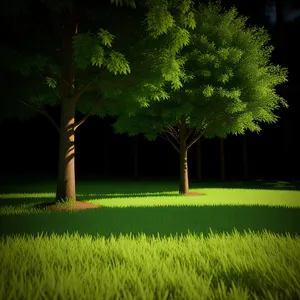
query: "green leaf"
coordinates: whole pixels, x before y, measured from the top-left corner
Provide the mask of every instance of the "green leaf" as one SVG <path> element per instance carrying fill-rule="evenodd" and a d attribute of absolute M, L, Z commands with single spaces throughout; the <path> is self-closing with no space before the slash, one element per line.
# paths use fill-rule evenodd
<path fill-rule="evenodd" d="M 119 72 L 119 74 L 126 74 L 130 73 L 131 70 L 130 69 L 129 64 L 124 55 L 118 52 L 112 51 L 109 56 L 109 57 L 107 61 L 107 69 L 111 72 L 113 72 L 116 76 Z"/>
<path fill-rule="evenodd" d="M 49 87 L 55 89 L 57 86 L 57 82 L 54 78 L 46 77 L 46 82 Z"/>
<path fill-rule="evenodd" d="M 115 3 L 117 7 L 118 6 L 120 5 L 121 7 L 123 4 L 124 1 L 126 5 L 132 7 L 130 8 L 134 8 L 135 9 L 136 7 L 135 0 L 110 0 L 111 3 Z"/>
<path fill-rule="evenodd" d="M 166 0 L 147 0 L 146 3 L 149 9 L 149 11 L 146 15 L 146 21 L 148 25 L 148 30 L 151 36 L 156 37 L 166 33 L 175 25 L 175 21 L 172 16 L 168 9 L 168 1 Z"/>
<path fill-rule="evenodd" d="M 91 62 L 93 66 L 101 67 L 102 65 L 105 61 L 105 57 L 104 50 L 101 46 L 97 45 L 96 45 L 94 50 L 94 54 L 91 59 Z"/>
<path fill-rule="evenodd" d="M 92 56 L 94 55 L 95 44 L 93 35 L 89 33 L 82 33 L 78 34 L 73 37 L 74 51 L 74 57 L 76 65 L 79 69 L 85 69 L 90 65 Z"/>
<path fill-rule="evenodd" d="M 203 91 L 203 95 L 208 98 L 208 97 L 212 97 L 214 93 L 214 87 L 209 85 L 205 87 Z"/>
<path fill-rule="evenodd" d="M 101 28 L 98 32 L 97 34 L 100 38 L 101 39 L 101 43 L 105 46 L 111 47 L 112 45 L 113 39 L 114 41 L 115 36 L 108 32 L 108 31 Z"/>

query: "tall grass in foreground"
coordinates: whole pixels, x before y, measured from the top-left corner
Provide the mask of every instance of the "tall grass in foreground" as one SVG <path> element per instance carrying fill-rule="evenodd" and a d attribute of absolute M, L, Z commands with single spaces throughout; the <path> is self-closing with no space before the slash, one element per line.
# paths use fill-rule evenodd
<path fill-rule="evenodd" d="M 155 237 L 147 237 L 142 234 L 135 238 L 129 235 L 109 238 L 74 235 L 59 236 L 55 235 L 48 236 L 39 235 L 35 238 L 28 236 L 7 237 L 0 240 L 0 252 L 2 256 L 0 263 L 0 299 L 118 299 L 223 299 L 300 299 L 300 237 L 292 238 L 288 235 L 282 236 L 268 233 L 254 234 L 250 231 L 243 234 L 236 232 L 230 235 L 210 235 L 206 238 L 201 235 L 176 236 L 167 238 Z"/>
<path fill-rule="evenodd" d="M 242 182 L 229 187 L 194 185 L 191 191 L 205 193 L 204 197 L 187 197 L 178 195 L 176 182 L 115 183 L 87 181 L 77 184 L 78 200 L 99 204 L 102 208 L 75 212 L 49 212 L 34 208 L 36 204 L 54 200 L 55 183 L 46 182 L 42 184 L 25 184 L 12 187 L 6 186 L 5 194 L 0 194 L 0 299 L 50 299 L 148 299 L 229 299 L 233 300 L 254 299 L 300 299 L 300 190 L 296 186 L 291 190 L 281 190 L 283 182 L 269 190 L 266 182 L 262 188 L 256 184 L 247 188 Z"/>

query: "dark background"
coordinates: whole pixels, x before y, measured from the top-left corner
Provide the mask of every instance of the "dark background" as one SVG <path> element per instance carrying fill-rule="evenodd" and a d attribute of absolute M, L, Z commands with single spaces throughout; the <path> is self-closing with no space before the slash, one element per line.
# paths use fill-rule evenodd
<path fill-rule="evenodd" d="M 262 131 L 258 134 L 247 133 L 247 144 L 249 175 L 248 179 L 300 179 L 300 148 L 298 140 L 300 127 L 299 122 L 300 105 L 298 87 L 300 82 L 299 67 L 299 59 L 300 47 L 299 40 L 300 32 L 299 17 L 292 22 L 283 22 L 279 24 L 271 24 L 267 14 L 266 4 L 268 1 L 260 0 L 256 1 L 221 1 L 228 7 L 235 5 L 240 13 L 250 17 L 249 24 L 266 27 L 272 36 L 272 43 L 276 46 L 272 60 L 275 64 L 279 64 L 289 69 L 289 82 L 277 91 L 288 100 L 289 109 L 281 109 L 276 113 L 281 117 L 276 124 L 262 124 Z M 104 178 L 135 178 L 150 177 L 179 178 L 179 155 L 168 142 L 160 138 L 153 142 L 149 142 L 142 135 L 134 138 L 124 135 L 115 134 L 112 125 L 114 120 L 109 117 L 102 119 L 92 116 L 76 132 L 75 140 L 76 144 L 76 178 L 82 178 L 93 176 Z M 0 123 L 0 176 L 28 176 L 33 173 L 47 175 L 55 178 L 57 170 L 58 156 L 58 134 L 48 120 L 43 115 L 38 115 L 26 121 L 21 121 L 16 118 L 6 120 Z M 243 179 L 243 136 L 230 136 L 225 141 L 225 154 L 226 180 Z M 220 179 L 220 139 L 201 139 L 202 174 L 203 179 L 216 180 Z M 197 144 L 190 148 L 188 155 L 189 163 L 189 176 L 191 180 L 197 180 Z M 300 8 L 300 1 L 282 1 L 282 11 L 284 15 L 297 12 Z M 54 119 L 59 123 L 59 110 L 53 108 L 48 111 Z M 6 88 L 17 88 L 12 81 Z M 1 70 L 1 78 L 7 77 L 6 73 Z"/>

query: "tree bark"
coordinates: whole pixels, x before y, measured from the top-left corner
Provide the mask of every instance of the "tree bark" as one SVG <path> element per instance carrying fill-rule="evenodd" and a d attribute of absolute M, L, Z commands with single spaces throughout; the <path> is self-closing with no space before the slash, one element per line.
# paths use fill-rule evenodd
<path fill-rule="evenodd" d="M 56 197 L 56 201 L 63 200 L 72 200 L 76 201 L 75 180 L 75 133 L 74 129 L 75 117 L 75 108 L 76 104 L 73 99 L 65 99 L 61 104 L 61 117 L 59 151 L 59 169 L 57 186 Z"/>
<path fill-rule="evenodd" d="M 179 193 L 182 194 L 187 194 L 189 191 L 188 169 L 187 154 L 187 149 L 185 136 L 186 132 L 186 121 L 185 116 L 182 116 L 180 121 L 179 128 L 180 148 L 180 178 Z"/>
<path fill-rule="evenodd" d="M 247 143 L 247 139 L 246 135 L 243 135 L 242 137 L 243 153 L 243 174 L 244 180 L 248 180 L 248 158 Z"/>
<path fill-rule="evenodd" d="M 221 180 L 224 181 L 225 179 L 225 158 L 224 143 L 224 139 L 220 139 L 220 170 Z"/>
<path fill-rule="evenodd" d="M 73 11 L 70 15 L 66 22 L 63 33 L 63 45 L 61 55 L 63 63 L 61 71 L 61 85 L 62 89 L 61 104 L 60 136 L 59 151 L 58 177 L 56 195 L 56 201 L 61 201 L 71 200 L 76 201 L 75 178 L 75 116 L 76 104 L 78 99 L 74 96 L 75 92 L 74 82 L 75 78 L 75 69 L 73 63 L 73 37 L 76 33 L 78 21 L 78 17 Z"/>
<path fill-rule="evenodd" d="M 196 144 L 196 169 L 197 179 L 198 181 L 202 181 L 202 168 L 201 151 L 201 139 L 199 139 Z"/>

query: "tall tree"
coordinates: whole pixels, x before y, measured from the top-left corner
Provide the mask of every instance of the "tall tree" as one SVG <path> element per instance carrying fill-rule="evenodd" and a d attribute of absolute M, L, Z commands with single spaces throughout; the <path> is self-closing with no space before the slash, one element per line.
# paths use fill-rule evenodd
<path fill-rule="evenodd" d="M 133 115 L 121 114 L 114 125 L 117 132 L 121 133 L 128 132 L 130 136 L 143 132 L 148 139 L 152 140 L 161 135 L 170 142 L 179 154 L 180 158 L 180 177 L 179 194 L 189 194 L 187 153 L 189 148 L 201 137 L 214 137 L 225 138 L 229 134 L 243 134 L 247 129 L 253 132 L 259 132 L 261 129 L 257 122 L 275 123 L 278 117 L 273 113 L 280 105 L 287 106 L 286 102 L 283 98 L 276 94 L 275 87 L 287 80 L 287 70 L 271 64 L 270 59 L 273 47 L 268 45 L 269 36 L 263 28 L 251 27 L 247 26 L 245 18 L 239 17 L 236 8 L 224 12 L 218 3 L 206 5 L 200 5 L 196 15 L 196 29 L 191 34 L 190 44 L 181 50 L 180 57 L 184 62 L 185 75 L 183 87 L 176 91 L 166 83 L 169 99 L 162 102 L 152 102 L 148 108 L 141 108 Z"/>
<path fill-rule="evenodd" d="M 28 23 L 32 26 L 26 33 L 26 41 L 21 39 L 21 47 L 16 47 L 16 40 L 5 45 L 2 50 L 5 55 L 5 60 L 14 71 L 19 71 L 27 77 L 25 86 L 27 94 L 22 91 L 22 95 L 16 95 L 9 103 L 2 101 L 4 108 L 9 104 L 12 113 L 20 109 L 19 100 L 28 107 L 47 116 L 58 132 L 60 140 L 56 200 L 76 200 L 75 181 L 75 130 L 84 123 L 90 115 L 96 114 L 100 116 L 113 113 L 117 107 L 131 111 L 153 99 L 164 99 L 165 92 L 162 87 L 162 83 L 165 79 L 175 88 L 179 88 L 184 75 L 181 71 L 182 62 L 176 58 L 177 52 L 189 42 L 189 32 L 184 28 L 195 28 L 192 0 L 163 1 L 151 0 L 140 2 L 140 10 L 136 11 L 121 7 L 112 7 L 108 4 L 89 1 L 83 4 L 76 1 L 51 1 L 43 0 L 32 4 L 37 10 L 32 14 L 32 8 L 19 1 L 7 1 L 7 7 L 15 6 L 13 13 L 19 8 L 26 13 L 14 22 L 19 30 Z M 46 110 L 48 104 L 60 106 L 60 124 L 56 124 Z M 117 5 L 125 4 L 132 8 L 136 8 L 135 0 L 109 0 Z M 75 110 L 85 113 L 83 119 L 75 121 Z M 33 16 L 40 16 L 40 22 L 34 22 Z M 161 36 L 165 36 L 164 43 L 160 42 Z M 159 41 L 159 54 L 156 46 Z M 116 38 L 111 32 L 116 33 Z"/>

